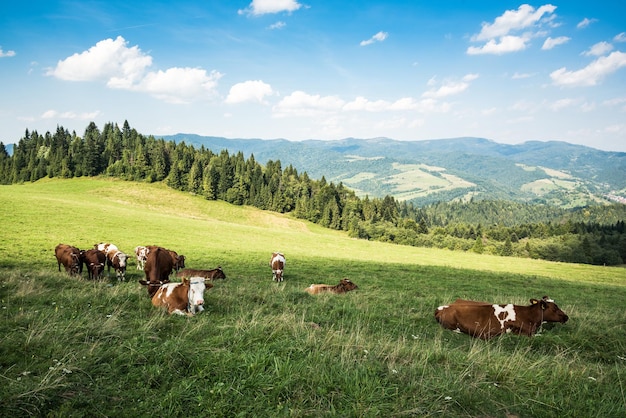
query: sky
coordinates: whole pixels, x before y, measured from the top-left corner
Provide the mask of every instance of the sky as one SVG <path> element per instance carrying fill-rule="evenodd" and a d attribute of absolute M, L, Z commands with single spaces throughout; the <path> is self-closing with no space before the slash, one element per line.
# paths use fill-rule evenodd
<path fill-rule="evenodd" d="M 626 153 L 626 2 L 564 0 L 532 3 L 497 1 L 248 0 L 160 1 L 37 1 L 1 3 L 0 10 L 0 142 L 17 143 L 26 131 L 53 132 L 60 126 L 81 136 L 92 120 L 101 130 L 106 123 L 128 124 L 142 134 L 158 136 L 185 133 L 222 137 L 300 140 L 386 137 L 398 140 L 425 140 L 468 136 L 486 138 L 502 144 L 555 140 Z"/>

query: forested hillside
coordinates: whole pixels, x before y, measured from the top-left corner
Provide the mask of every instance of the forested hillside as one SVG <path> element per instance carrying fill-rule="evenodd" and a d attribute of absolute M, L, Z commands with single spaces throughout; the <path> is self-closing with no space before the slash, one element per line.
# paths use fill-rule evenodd
<path fill-rule="evenodd" d="M 246 159 L 243 152 L 211 151 L 203 146 L 195 147 L 182 142 L 168 141 L 140 134 L 126 122 L 121 129 L 117 124 L 107 123 L 101 131 L 92 121 L 81 136 L 60 127 L 53 133 L 26 132 L 9 155 L 4 146 L 0 147 L 0 183 L 6 184 L 35 181 L 45 177 L 111 176 L 131 181 L 165 182 L 168 186 L 210 199 L 285 213 L 334 229 L 347 231 L 350 236 L 409 245 L 435 247 L 494 254 L 593 264 L 620 265 L 626 258 L 626 205 L 617 204 L 590 206 L 569 211 L 543 204 L 530 205 L 502 200 L 479 200 L 462 203 L 439 201 L 420 207 L 388 195 L 382 198 L 360 197 L 342 183 L 329 182 L 323 175 L 317 180 L 289 165 L 283 168 L 280 160 L 256 161 L 253 153 Z"/>

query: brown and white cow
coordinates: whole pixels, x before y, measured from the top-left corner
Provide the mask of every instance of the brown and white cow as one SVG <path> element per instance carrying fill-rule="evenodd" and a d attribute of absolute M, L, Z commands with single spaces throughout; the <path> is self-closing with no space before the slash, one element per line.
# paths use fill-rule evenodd
<path fill-rule="evenodd" d="M 331 293 L 338 294 L 345 293 L 349 291 L 357 289 L 359 287 L 354 283 L 345 277 L 336 285 L 317 284 L 313 284 L 304 290 L 309 294 L 313 295 L 321 293 Z"/>
<path fill-rule="evenodd" d="M 137 246 L 134 250 L 136 255 L 137 263 L 136 269 L 140 270 L 144 270 L 144 268 L 147 257 L 149 250 L 147 247 L 143 246 Z"/>
<path fill-rule="evenodd" d="M 82 261 L 87 269 L 88 275 L 88 279 L 101 279 L 107 259 L 105 254 L 101 251 L 96 249 L 89 249 L 91 250 L 81 251 L 81 257 Z"/>
<path fill-rule="evenodd" d="M 168 283 L 161 286 L 154 295 L 151 300 L 153 305 L 157 307 L 165 307 L 169 314 L 175 313 L 182 315 L 193 315 L 204 310 L 204 291 L 213 287 L 212 283 L 205 284 L 205 279 L 201 277 L 193 277 L 189 279 L 185 278 L 179 283 Z"/>
<path fill-rule="evenodd" d="M 107 270 L 110 274 L 110 268 L 113 267 L 115 272 L 116 272 L 116 276 L 119 281 L 123 281 L 125 279 L 126 265 L 127 255 L 118 249 L 118 248 L 115 244 L 107 243 L 94 244 L 94 248 L 104 253 L 106 257 L 107 261 Z"/>
<path fill-rule="evenodd" d="M 285 264 L 285 255 L 279 252 L 274 252 L 270 260 L 270 265 L 272 269 L 273 276 L 273 280 L 278 282 L 282 282 L 284 278 L 283 279 L 283 275 Z"/>
<path fill-rule="evenodd" d="M 506 333 L 531 336 L 535 334 L 543 322 L 555 322 L 566 323 L 569 318 L 556 304 L 552 299 L 545 296 L 541 300 L 531 299 L 529 306 L 525 306 L 509 304 L 491 304 L 460 299 L 449 305 L 439 306 L 435 312 L 435 318 L 444 328 L 465 333 L 483 339 L 488 339 Z"/>
<path fill-rule="evenodd" d="M 188 278 L 193 277 L 202 277 L 208 280 L 225 279 L 227 278 L 220 265 L 216 269 L 208 270 L 188 269 L 184 269 L 176 273 L 176 277 L 182 278 L 184 277 Z"/>
<path fill-rule="evenodd" d="M 152 297 L 158 290 L 160 286 L 170 281 L 169 277 L 173 269 L 173 261 L 169 252 L 161 247 L 156 247 L 150 250 L 147 256 L 146 262 L 144 270 L 145 276 L 145 280 L 140 280 L 139 283 L 147 286 L 149 297 Z"/>
<path fill-rule="evenodd" d="M 79 275 L 82 271 L 81 252 L 78 248 L 70 245 L 64 244 L 58 244 L 55 248 L 55 256 L 57 260 L 58 266 L 58 270 L 60 273 L 60 265 L 63 264 L 66 271 L 70 276 Z"/>

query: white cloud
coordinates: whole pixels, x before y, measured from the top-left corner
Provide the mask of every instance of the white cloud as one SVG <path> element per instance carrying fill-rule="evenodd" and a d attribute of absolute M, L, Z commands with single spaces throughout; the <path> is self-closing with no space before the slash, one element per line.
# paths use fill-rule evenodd
<path fill-rule="evenodd" d="M 264 97 L 273 95 L 274 93 L 270 85 L 260 80 L 252 80 L 236 84 L 231 87 L 229 94 L 225 101 L 227 103 L 233 104 L 247 102 L 257 102 L 262 104 L 266 104 Z"/>
<path fill-rule="evenodd" d="M 577 28 L 580 29 L 586 28 L 587 27 L 593 23 L 597 21 L 597 19 L 594 19 L 584 18 L 582 21 L 577 24 Z"/>
<path fill-rule="evenodd" d="M 109 88 L 121 89 L 146 93 L 170 103 L 186 103 L 197 100 L 207 99 L 215 95 L 215 89 L 221 74 L 215 71 L 209 73 L 205 70 L 200 68 L 185 68 L 173 67 L 164 71 L 148 72 L 148 68 L 152 65 L 152 57 L 142 52 L 138 46 L 128 47 L 127 42 L 123 37 L 119 36 L 115 39 L 107 39 L 99 42 L 88 50 L 81 53 L 77 53 L 57 63 L 56 67 L 48 70 L 47 75 L 70 81 L 104 81 Z"/>
<path fill-rule="evenodd" d="M 173 67 L 165 71 L 151 72 L 144 77 L 139 84 L 133 87 L 132 90 L 143 92 L 147 93 L 161 100 L 171 103 L 179 104 L 199 100 L 209 99 L 216 95 L 216 91 L 217 81 L 223 76 L 219 72 L 213 71 L 207 74 L 206 70 L 198 68 L 183 68 Z"/>
<path fill-rule="evenodd" d="M 467 52 L 468 55 L 493 54 L 497 55 L 524 50 L 527 46 L 527 42 L 529 41 L 529 37 L 525 36 L 504 36 L 499 39 L 499 42 L 494 39 L 490 40 L 481 47 L 476 47 L 472 46 L 468 47 Z"/>
<path fill-rule="evenodd" d="M 380 31 L 371 37 L 370 39 L 366 40 L 360 42 L 360 46 L 366 46 L 374 43 L 375 42 L 380 42 L 384 41 L 388 37 L 388 33 Z"/>
<path fill-rule="evenodd" d="M 294 0 L 253 0 L 247 8 L 238 11 L 239 14 L 250 14 L 256 16 L 267 14 L 274 14 L 284 12 L 292 12 L 299 9 L 303 6 Z"/>
<path fill-rule="evenodd" d="M 275 117 L 294 116 L 310 116 L 338 111 L 344 106 L 345 102 L 337 96 L 330 96 L 310 95 L 302 91 L 296 91 L 285 97 L 273 108 Z"/>
<path fill-rule="evenodd" d="M 511 78 L 514 79 L 524 79 L 529 78 L 534 76 L 534 74 L 528 73 L 521 73 L 515 72 Z"/>
<path fill-rule="evenodd" d="M 561 99 L 557 100 L 549 106 L 551 110 L 556 111 L 575 105 L 578 101 L 576 99 L 568 98 L 564 98 L 566 99 Z"/>
<path fill-rule="evenodd" d="M 605 41 L 594 44 L 588 51 L 583 52 L 582 55 L 589 56 L 601 56 L 606 54 L 612 50 L 613 50 L 613 45 Z"/>
<path fill-rule="evenodd" d="M 12 57 L 16 55 L 15 51 L 11 50 L 4 52 L 0 46 L 0 58 L 7 57 Z"/>
<path fill-rule="evenodd" d="M 422 94 L 422 97 L 427 98 L 440 98 L 458 94 L 463 92 L 469 88 L 470 82 L 478 78 L 478 74 L 468 74 L 463 77 L 461 81 L 448 81 L 439 87 L 427 91 Z M 428 84 L 433 85 L 435 80 L 431 79 Z"/>
<path fill-rule="evenodd" d="M 616 42 L 626 42 L 626 32 L 621 32 L 612 39 Z"/>
<path fill-rule="evenodd" d="M 383 100 L 372 101 L 360 96 L 352 101 L 347 103 L 343 106 L 343 110 L 350 111 L 365 111 L 372 112 L 395 111 L 411 110 L 416 109 L 417 105 L 413 99 L 408 97 L 399 99 L 394 102 L 391 102 Z"/>
<path fill-rule="evenodd" d="M 42 119 L 61 119 L 84 120 L 94 120 L 100 113 L 100 111 L 88 112 L 78 113 L 71 111 L 59 112 L 55 110 L 49 110 L 44 112 L 41 116 Z"/>
<path fill-rule="evenodd" d="M 544 14 L 551 15 L 557 7 L 549 4 L 541 6 L 537 9 L 527 4 L 523 4 L 516 10 L 508 10 L 502 15 L 496 18 L 492 24 L 486 23 L 482 23 L 482 28 L 480 33 L 472 37 L 472 41 L 482 41 L 504 36 L 513 31 L 526 29 L 535 25 L 541 20 Z"/>
<path fill-rule="evenodd" d="M 607 56 L 599 58 L 580 70 L 574 71 L 569 71 L 564 67 L 554 71 L 550 74 L 553 84 L 564 86 L 593 86 L 597 84 L 606 76 L 615 72 L 626 65 L 626 53 L 616 51 Z"/>
<path fill-rule="evenodd" d="M 471 37 L 471 42 L 485 42 L 481 47 L 472 46 L 468 47 L 466 53 L 470 55 L 489 54 L 496 54 L 496 55 L 518 51 L 526 49 L 528 41 L 534 36 L 543 35 L 543 32 L 539 32 L 533 35 L 532 30 L 536 29 L 545 23 L 551 24 L 553 27 L 552 21 L 555 17 L 554 13 L 556 6 L 550 4 L 544 5 L 536 9 L 528 4 L 523 4 L 516 10 L 507 10 L 492 23 L 483 22 L 481 32 Z M 522 35 L 513 35 L 510 33 L 523 31 Z"/>
<path fill-rule="evenodd" d="M 88 50 L 81 53 L 77 53 L 63 60 L 59 61 L 54 69 L 49 69 L 47 74 L 63 80 L 76 81 L 83 81 L 106 80 L 114 87 L 128 87 L 141 78 L 146 70 L 152 63 L 152 58 L 144 53 L 136 46 L 128 48 L 126 40 L 119 35 L 115 40 L 107 39 L 99 42 Z"/>
<path fill-rule="evenodd" d="M 274 30 L 281 29 L 285 27 L 286 25 L 286 23 L 282 21 L 279 21 L 269 26 L 269 29 Z"/>
<path fill-rule="evenodd" d="M 556 46 L 567 43 L 571 38 L 570 38 L 566 36 L 559 36 L 561 37 L 554 38 L 548 37 L 544 42 L 541 49 L 544 50 L 549 50 L 555 47 Z"/>

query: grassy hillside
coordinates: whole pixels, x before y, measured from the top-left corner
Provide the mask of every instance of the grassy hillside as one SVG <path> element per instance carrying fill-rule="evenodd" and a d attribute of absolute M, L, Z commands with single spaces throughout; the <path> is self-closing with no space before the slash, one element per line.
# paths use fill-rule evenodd
<path fill-rule="evenodd" d="M 626 275 L 623 269 L 557 263 L 390 245 L 347 238 L 345 234 L 282 215 L 200 199 L 156 184 L 141 184 L 111 180 L 71 179 L 0 187 L 0 302 L 0 378 L 0 408 L 6 415 L 205 416 L 524 416 L 542 417 L 622 416 L 626 408 L 626 313 L 618 308 L 626 298 Z M 130 266 L 127 283 L 91 282 L 58 274 L 53 249 L 60 241 L 87 248 L 100 241 L 112 241 L 129 254 L 136 245 L 158 244 L 185 254 L 189 268 L 211 268 L 221 264 L 229 278 L 206 293 L 206 311 L 194 317 L 171 317 L 152 307 L 137 280 L 144 274 Z M 551 295 L 572 318 L 566 325 L 545 325 L 539 337 L 505 336 L 485 343 L 441 329 L 433 320 L 435 307 L 459 297 L 525 304 L 529 298 Z M 359 290 L 340 296 L 309 296 L 302 290 L 312 282 L 334 284 L 346 276 L 359 285 Z M 287 254 L 284 284 L 272 283 L 268 262 L 273 249 Z"/>

